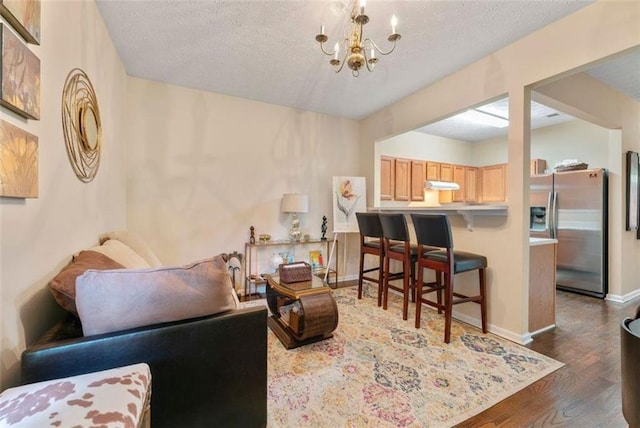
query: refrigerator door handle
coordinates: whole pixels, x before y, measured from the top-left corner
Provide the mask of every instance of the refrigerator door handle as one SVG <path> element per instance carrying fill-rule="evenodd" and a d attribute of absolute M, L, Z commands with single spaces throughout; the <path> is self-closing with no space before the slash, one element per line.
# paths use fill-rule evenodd
<path fill-rule="evenodd" d="M 558 209 L 557 196 L 558 198 L 557 192 L 552 192 L 551 211 L 552 220 L 551 221 L 551 238 L 556 239 L 558 238 Z"/>
<path fill-rule="evenodd" d="M 547 205 L 546 209 L 545 218 L 545 232 L 546 230 L 549 234 L 549 238 L 553 238 L 552 234 L 553 222 L 552 218 L 553 198 L 552 193 L 554 192 L 549 192 L 548 195 Z"/>

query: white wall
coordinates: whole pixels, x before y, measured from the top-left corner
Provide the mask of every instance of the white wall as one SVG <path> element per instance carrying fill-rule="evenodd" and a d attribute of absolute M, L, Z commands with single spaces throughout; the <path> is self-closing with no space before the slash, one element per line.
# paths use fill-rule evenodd
<path fill-rule="evenodd" d="M 472 143 L 422 133 L 414 131 L 410 131 L 381 141 L 377 143 L 377 150 L 378 154 L 377 159 L 381 156 L 390 156 L 421 160 L 427 160 L 444 163 L 453 163 L 465 165 L 473 165 L 472 150 Z"/>
<path fill-rule="evenodd" d="M 556 163 L 566 159 L 577 159 L 594 168 L 600 167 L 609 168 L 608 138 L 608 129 L 579 119 L 551 126 L 531 130 L 531 159 L 538 158 L 546 160 L 547 168 L 551 169 Z M 478 166 L 503 163 L 508 162 L 507 155 L 507 137 L 498 137 L 474 143 L 471 147 L 472 152 L 471 156 Z"/>
<path fill-rule="evenodd" d="M 249 238 L 249 226 L 255 226 L 256 234 L 269 233 L 273 239 L 286 239 L 290 217 L 279 212 L 282 193 L 296 192 L 309 194 L 309 213 L 301 215 L 301 232 L 319 238 L 323 214 L 328 217 L 329 239 L 332 231 L 332 175 L 358 176 L 358 124 L 354 121 L 216 94 L 132 78 L 129 83 L 128 115 L 135 119 L 128 131 L 128 192 L 127 202 L 129 227 L 147 240 L 163 262 L 171 264 L 185 263 L 223 252 L 244 252 L 244 244 Z M 346 268 L 341 262 L 340 277 L 357 275 L 357 235 L 351 234 L 349 246 L 341 242 L 340 257 L 349 254 L 351 262 Z M 267 257 L 283 249 L 268 249 Z"/>
<path fill-rule="evenodd" d="M 2 332 L 0 390 L 19 381 L 19 363 L 22 350 L 43 333 L 62 314 L 49 293 L 47 283 L 69 260 L 73 253 L 97 243 L 98 234 L 108 230 L 126 228 L 125 191 L 125 99 L 127 77 L 93 1 L 42 1 L 41 46 L 28 45 L 41 60 L 41 120 L 27 121 L 0 108 L 0 118 L 23 128 L 39 137 L 39 198 L 28 200 L 0 198 L 0 260 L 1 328 Z M 89 76 L 97 94 L 102 121 L 103 145 L 100 169 L 94 181 L 86 185 L 77 179 L 68 161 L 62 131 L 60 106 L 63 85 L 68 72 L 75 67 L 82 68 Z"/>

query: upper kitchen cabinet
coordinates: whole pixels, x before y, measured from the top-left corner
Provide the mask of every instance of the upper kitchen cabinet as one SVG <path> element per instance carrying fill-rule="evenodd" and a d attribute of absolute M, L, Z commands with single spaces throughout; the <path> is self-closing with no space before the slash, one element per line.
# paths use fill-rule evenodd
<path fill-rule="evenodd" d="M 453 166 L 450 164 L 441 163 L 443 164 L 440 164 L 440 181 L 447 182 L 453 182 Z"/>
<path fill-rule="evenodd" d="M 506 201 L 506 180 L 507 164 L 498 164 L 496 165 L 492 165 L 481 168 L 481 178 L 482 202 L 502 202 Z"/>
<path fill-rule="evenodd" d="M 411 183 L 411 161 L 408 159 L 395 158 L 395 171 L 394 194 L 394 200 L 399 201 L 410 201 Z"/>
<path fill-rule="evenodd" d="M 460 186 L 460 189 L 453 191 L 453 202 L 464 202 L 465 198 L 465 167 L 460 165 L 453 165 L 453 177 L 452 181 Z"/>
<path fill-rule="evenodd" d="M 394 183 L 395 179 L 394 158 L 385 156 L 381 156 L 380 161 L 380 200 L 393 200 Z"/>
<path fill-rule="evenodd" d="M 480 188 L 479 181 L 481 180 L 481 176 L 478 172 L 478 168 L 474 167 L 470 167 L 464 166 L 464 202 L 480 202 Z"/>
<path fill-rule="evenodd" d="M 412 160 L 411 163 L 411 201 L 424 201 L 424 184 L 426 173 L 426 162 L 422 161 Z"/>
<path fill-rule="evenodd" d="M 441 167 L 440 163 L 428 161 L 427 163 L 426 161 L 426 179 L 429 180 L 437 181 L 441 181 L 440 175 L 440 171 Z"/>

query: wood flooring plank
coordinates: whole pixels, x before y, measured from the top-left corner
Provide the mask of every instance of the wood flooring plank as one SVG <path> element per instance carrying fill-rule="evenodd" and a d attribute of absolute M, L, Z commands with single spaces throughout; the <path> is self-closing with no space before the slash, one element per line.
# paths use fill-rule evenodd
<path fill-rule="evenodd" d="M 620 352 L 620 324 L 625 317 L 633 316 L 640 302 L 639 298 L 624 304 L 617 304 L 603 300 L 558 290 L 556 298 L 556 329 L 537 335 L 528 347 L 534 350 L 564 363 L 563 367 L 483 412 L 456 426 L 461 427 L 611 427 L 627 427 L 621 409 Z"/>

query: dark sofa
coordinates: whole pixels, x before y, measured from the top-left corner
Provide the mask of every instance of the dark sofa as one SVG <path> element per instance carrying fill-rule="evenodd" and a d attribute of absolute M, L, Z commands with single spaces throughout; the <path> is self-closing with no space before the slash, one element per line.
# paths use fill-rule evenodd
<path fill-rule="evenodd" d="M 83 337 L 79 320 L 71 315 L 48 332 L 39 340 L 24 351 L 22 357 L 22 382 L 29 383 L 70 376 L 142 362 L 150 366 L 152 374 L 151 423 L 154 428 L 227 427 L 266 427 L 267 415 L 267 309 L 254 307 L 198 318 L 149 326 L 106 334 Z"/>

